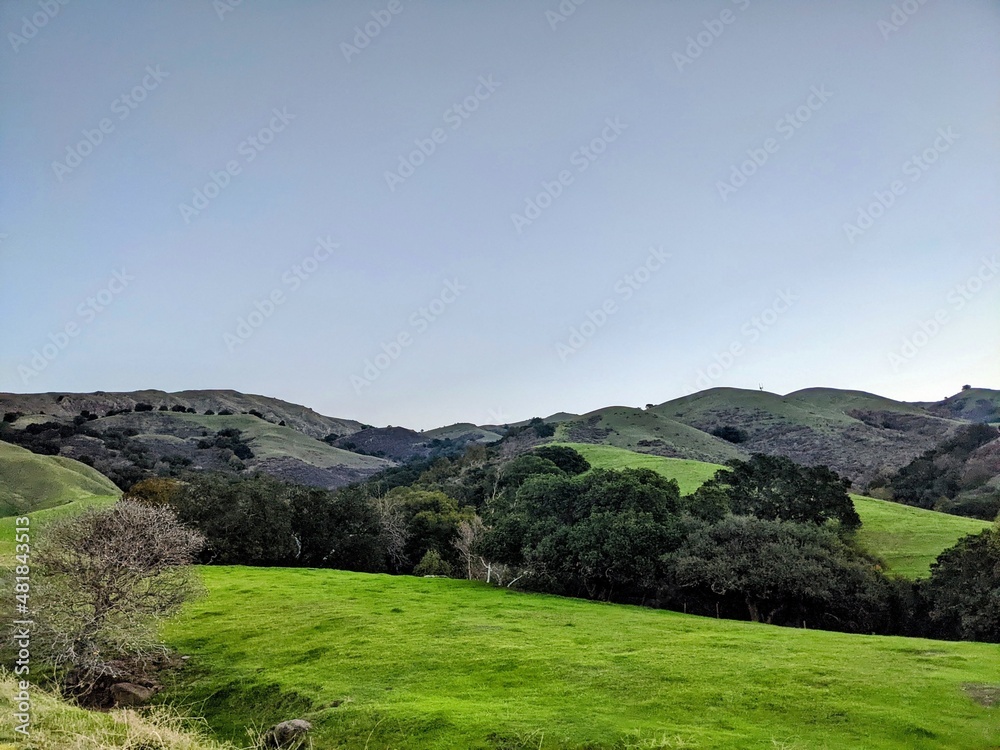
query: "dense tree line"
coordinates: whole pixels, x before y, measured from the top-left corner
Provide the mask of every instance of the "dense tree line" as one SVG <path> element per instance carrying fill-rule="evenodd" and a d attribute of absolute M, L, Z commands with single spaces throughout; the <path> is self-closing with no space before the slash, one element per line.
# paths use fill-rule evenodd
<path fill-rule="evenodd" d="M 988 520 L 994 520 L 1000 512 L 1000 492 L 986 484 L 996 474 L 995 466 L 989 466 L 976 461 L 973 455 L 979 448 L 1000 437 L 1000 430 L 987 424 L 973 424 L 962 428 L 953 436 L 919 456 L 890 477 L 874 481 L 869 487 L 878 496 L 918 507 Z"/>
<path fill-rule="evenodd" d="M 902 634 L 1000 641 L 996 624 L 1000 619 L 1000 544 L 996 530 L 966 539 L 941 556 L 930 579 L 916 584 L 887 576 L 882 563 L 857 546 L 854 533 L 860 524 L 843 479 L 825 467 L 802 467 L 787 459 L 757 455 L 746 461 L 734 461 L 691 495 L 681 495 L 675 482 L 647 469 L 593 470 L 579 453 L 562 446 L 543 446 L 519 455 L 502 446 L 473 446 L 460 455 L 413 462 L 336 492 L 296 486 L 264 476 L 238 477 L 201 473 L 142 482 L 128 496 L 147 502 L 169 504 L 182 520 L 206 536 L 203 563 L 308 566 L 422 575 L 452 575 L 549 593 L 670 608 L 691 613 L 848 632 Z"/>

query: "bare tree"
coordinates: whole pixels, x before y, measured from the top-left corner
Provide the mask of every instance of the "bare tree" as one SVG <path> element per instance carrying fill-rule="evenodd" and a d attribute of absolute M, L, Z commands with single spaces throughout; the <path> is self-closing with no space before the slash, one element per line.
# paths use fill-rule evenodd
<path fill-rule="evenodd" d="M 368 498 L 378 517 L 381 531 L 382 541 L 391 565 L 398 571 L 409 562 L 405 552 L 408 539 L 408 533 L 407 524 L 399 500 L 389 494 L 378 494 Z"/>
<path fill-rule="evenodd" d="M 100 702 L 95 696 L 115 682 L 142 674 L 156 656 L 166 653 L 156 634 L 158 621 L 172 613 L 199 591 L 191 565 L 205 538 L 180 524 L 172 510 L 124 500 L 109 508 L 90 510 L 46 527 L 34 558 L 40 576 L 37 580 L 40 605 L 36 613 L 41 644 L 62 677 L 65 691 L 83 702 Z"/>
<path fill-rule="evenodd" d="M 454 543 L 455 548 L 457 549 L 466 569 L 467 580 L 486 580 L 488 567 L 475 552 L 476 543 L 484 530 L 484 526 L 480 517 L 476 515 L 469 521 L 461 521 L 458 525 L 458 535 Z"/>

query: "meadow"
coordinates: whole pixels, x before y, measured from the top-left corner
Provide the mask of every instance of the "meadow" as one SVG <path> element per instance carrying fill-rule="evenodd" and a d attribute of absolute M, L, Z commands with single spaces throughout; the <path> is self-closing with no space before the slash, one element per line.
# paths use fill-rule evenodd
<path fill-rule="evenodd" d="M 245 738 L 245 728 L 300 716 L 314 722 L 316 748 L 714 748 L 868 748 L 994 748 L 1000 741 L 997 709 L 978 704 L 968 692 L 1000 690 L 1000 649 L 993 645 L 840 634 L 703 618 L 665 611 L 516 592 L 462 580 L 361 574 L 330 570 L 203 567 L 208 596 L 190 606 L 165 629 L 169 644 L 193 657 L 168 696 L 203 717 L 228 740 Z"/>

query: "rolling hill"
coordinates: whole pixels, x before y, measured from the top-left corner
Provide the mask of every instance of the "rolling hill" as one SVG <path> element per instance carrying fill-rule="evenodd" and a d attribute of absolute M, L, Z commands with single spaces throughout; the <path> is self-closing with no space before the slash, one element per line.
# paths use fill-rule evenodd
<path fill-rule="evenodd" d="M 315 747 L 424 749 L 651 748 L 826 748 L 987 750 L 1000 743 L 996 709 L 985 706 L 1000 693 L 1000 652 L 992 645 L 850 635 L 703 618 L 665 611 L 516 592 L 467 581 L 296 569 L 204 568 L 202 572 L 209 596 L 190 606 L 165 630 L 169 643 L 192 657 L 166 697 L 197 707 L 224 738 L 242 740 L 245 727 L 301 717 L 313 722 Z"/>
<path fill-rule="evenodd" d="M 987 522 L 913 507 L 852 494 L 855 507 L 863 522 L 857 537 L 865 549 L 883 559 L 891 572 L 911 578 L 928 576 L 931 565 L 944 550 L 953 546 L 961 537 L 979 532 L 991 525 Z M 641 454 L 610 446 L 562 443 L 579 451 L 594 468 L 620 469 L 627 468 L 648 468 L 677 481 L 683 494 L 688 494 L 713 476 L 721 465 Z"/>
<path fill-rule="evenodd" d="M 45 456 L 36 454 L 17 446 L 0 441 L 0 517 L 20 515 L 33 511 L 54 507 L 94 496 L 117 495 L 121 492 L 109 479 L 87 465 L 62 456 Z"/>

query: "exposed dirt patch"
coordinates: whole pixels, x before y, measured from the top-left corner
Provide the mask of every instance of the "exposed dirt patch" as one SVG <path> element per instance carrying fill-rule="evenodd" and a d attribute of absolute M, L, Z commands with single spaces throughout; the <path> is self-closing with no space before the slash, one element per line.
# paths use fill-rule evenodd
<path fill-rule="evenodd" d="M 1000 685 L 991 685 L 979 683 L 964 683 L 962 686 L 963 691 L 973 700 L 981 705 L 989 708 L 1000 705 Z"/>

